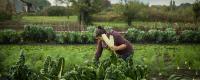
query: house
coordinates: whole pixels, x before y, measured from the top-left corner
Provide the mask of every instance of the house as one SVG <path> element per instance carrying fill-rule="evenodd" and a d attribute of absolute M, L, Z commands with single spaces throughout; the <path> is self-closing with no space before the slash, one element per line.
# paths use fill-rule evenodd
<path fill-rule="evenodd" d="M 12 5 L 14 6 L 16 14 L 17 13 L 30 12 L 37 12 L 37 7 L 36 6 L 29 2 L 27 2 L 23 0 L 9 0 Z"/>

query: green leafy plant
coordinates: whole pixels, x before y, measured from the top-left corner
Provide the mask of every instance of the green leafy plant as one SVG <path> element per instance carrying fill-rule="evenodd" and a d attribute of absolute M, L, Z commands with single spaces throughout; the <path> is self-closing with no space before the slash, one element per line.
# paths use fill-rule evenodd
<path fill-rule="evenodd" d="M 63 74 L 64 66 L 65 61 L 63 57 L 59 58 L 57 61 L 53 61 L 51 57 L 49 56 L 48 56 L 45 61 L 44 64 L 44 66 L 42 70 L 41 68 L 41 73 L 46 79 L 50 79 L 57 80 L 61 79 Z"/>
<path fill-rule="evenodd" d="M 56 34 L 56 38 L 55 41 L 60 44 L 61 44 L 65 43 L 64 36 L 64 34 Z"/>
<path fill-rule="evenodd" d="M 128 28 L 127 34 L 125 36 L 128 40 L 132 42 L 135 42 L 141 39 L 138 39 L 138 37 L 140 34 L 140 30 L 139 30 L 135 28 L 130 28 L 129 30 Z"/>
<path fill-rule="evenodd" d="M 96 71 L 93 67 L 89 66 L 75 66 L 73 70 L 70 71 L 65 73 L 65 77 L 63 77 L 67 80 L 92 80 L 96 79 Z"/>
<path fill-rule="evenodd" d="M 168 28 L 164 31 L 163 36 L 163 41 L 161 41 L 166 43 L 169 42 L 175 42 L 177 40 L 176 31 L 172 28 Z"/>
<path fill-rule="evenodd" d="M 179 41 L 180 40 L 182 42 L 188 42 L 186 43 L 194 42 L 198 42 L 199 40 L 198 39 L 200 39 L 200 38 L 198 38 L 199 36 L 198 37 L 198 32 L 190 30 L 186 30 L 182 31 L 182 33 L 180 35 Z"/>
<path fill-rule="evenodd" d="M 55 37 L 55 32 L 54 32 L 52 27 L 50 27 L 47 25 L 25 25 L 24 30 L 22 33 L 22 35 L 25 41 L 29 41 L 40 42 L 46 42 L 53 41 Z"/>
<path fill-rule="evenodd" d="M 25 57 L 23 51 L 21 51 L 20 54 L 19 60 L 14 66 L 10 68 L 9 73 L 9 77 L 13 80 L 39 80 L 40 79 L 38 75 L 34 73 L 31 69 L 30 70 L 26 64 L 25 66 Z"/>
<path fill-rule="evenodd" d="M 94 26 L 88 26 L 86 30 L 90 32 L 94 32 L 96 27 Z"/>
<path fill-rule="evenodd" d="M 159 30 L 149 30 L 147 33 L 146 38 L 145 39 L 149 42 L 158 43 L 162 41 L 163 37 L 163 31 Z"/>
<path fill-rule="evenodd" d="M 15 31 L 16 30 L 7 29 L 6 30 L 0 31 L 0 43 L 8 44 L 9 43 L 19 43 L 20 41 L 20 34 Z"/>
<path fill-rule="evenodd" d="M 169 80 L 192 80 L 189 78 L 185 77 L 181 75 L 172 74 L 168 79 Z"/>

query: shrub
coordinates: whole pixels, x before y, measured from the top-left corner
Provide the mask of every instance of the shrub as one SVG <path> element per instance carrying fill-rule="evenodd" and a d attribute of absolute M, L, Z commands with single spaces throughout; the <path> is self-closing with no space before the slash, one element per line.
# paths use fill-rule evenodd
<path fill-rule="evenodd" d="M 60 6 L 52 6 L 47 8 L 46 7 L 43 11 L 43 14 L 49 16 L 65 16 L 68 14 L 66 13 L 70 13 L 66 11 L 68 10 L 64 7 Z"/>
<path fill-rule="evenodd" d="M 137 37 L 137 42 L 144 42 L 145 40 L 146 33 L 144 31 L 140 31 Z"/>
<path fill-rule="evenodd" d="M 133 28 L 129 28 L 131 29 L 128 29 L 127 34 L 125 34 L 126 39 L 127 39 L 132 42 L 144 42 L 146 33 L 145 32 L 138 29 Z"/>
<path fill-rule="evenodd" d="M 5 43 L 3 44 L 12 43 L 16 43 L 20 42 L 20 37 L 19 32 L 18 34 L 15 30 L 7 29 L 6 30 L 0 31 L 0 43 Z"/>
<path fill-rule="evenodd" d="M 83 44 L 87 44 L 94 43 L 94 39 L 95 41 L 93 34 L 94 33 L 88 32 L 82 32 L 81 35 L 82 33 L 81 39 Z"/>
<path fill-rule="evenodd" d="M 167 43 L 171 42 L 175 42 L 177 40 L 176 31 L 175 30 L 171 28 L 167 28 L 163 33 L 163 41 L 161 41 Z"/>
<path fill-rule="evenodd" d="M 94 43 L 94 40 L 93 33 L 89 32 L 66 32 L 64 35 L 64 41 L 65 43 L 74 44 L 87 44 Z"/>
<path fill-rule="evenodd" d="M 64 34 L 60 34 L 62 33 L 58 34 L 60 33 L 56 34 L 56 40 L 55 38 L 56 43 L 62 44 L 65 43 L 65 39 L 64 41 L 65 37 L 64 39 Z"/>
<path fill-rule="evenodd" d="M 159 30 L 149 30 L 146 35 L 145 39 L 147 42 L 151 42 L 156 43 L 162 42 L 163 35 L 163 31 Z"/>
<path fill-rule="evenodd" d="M 185 30 L 181 32 L 179 40 L 181 41 L 179 42 L 183 42 L 192 43 L 199 42 L 199 38 L 200 40 L 199 36 L 199 32 L 190 30 Z"/>
<path fill-rule="evenodd" d="M 136 42 L 138 37 L 140 33 L 140 30 L 134 28 L 130 28 L 130 30 L 129 28 L 126 35 L 125 33 L 125 36 L 128 40 L 132 42 Z"/>
<path fill-rule="evenodd" d="M 90 32 L 94 32 L 96 27 L 94 26 L 88 26 L 86 30 Z"/>
<path fill-rule="evenodd" d="M 0 11 L 0 21 L 9 20 L 13 19 L 12 18 L 12 14 L 9 13 L 4 11 Z"/>
<path fill-rule="evenodd" d="M 77 42 L 78 33 L 76 32 L 67 32 L 65 35 L 65 42 L 71 44 L 75 43 L 76 42 Z"/>
<path fill-rule="evenodd" d="M 55 37 L 55 32 L 54 32 L 52 27 L 45 25 L 25 25 L 24 31 L 23 31 L 22 35 L 25 40 L 28 41 L 42 42 L 46 42 L 53 41 Z"/>

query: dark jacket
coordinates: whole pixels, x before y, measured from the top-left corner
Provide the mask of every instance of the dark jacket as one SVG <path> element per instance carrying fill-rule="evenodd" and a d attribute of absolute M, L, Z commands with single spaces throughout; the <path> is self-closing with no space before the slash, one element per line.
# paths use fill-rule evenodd
<path fill-rule="evenodd" d="M 107 33 L 108 38 L 110 36 L 108 35 L 113 35 L 114 39 L 114 45 L 117 46 L 122 45 L 120 44 L 125 44 L 126 46 L 126 48 L 125 49 L 116 51 L 116 54 L 120 55 L 124 56 L 122 55 L 132 54 L 133 52 L 133 48 L 131 43 L 120 35 L 119 33 L 115 31 L 110 31 L 112 32 Z M 98 60 L 101 55 L 102 54 L 103 48 L 108 48 L 108 47 L 104 41 L 97 41 L 97 49 L 95 58 Z"/>

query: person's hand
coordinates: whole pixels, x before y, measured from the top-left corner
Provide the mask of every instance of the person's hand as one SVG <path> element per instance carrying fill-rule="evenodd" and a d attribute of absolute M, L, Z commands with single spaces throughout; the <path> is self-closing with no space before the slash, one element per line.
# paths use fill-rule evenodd
<path fill-rule="evenodd" d="M 120 49 L 116 46 L 110 46 L 111 50 L 116 51 Z"/>

